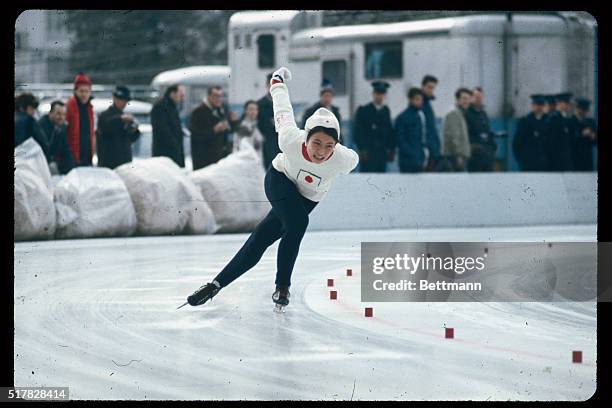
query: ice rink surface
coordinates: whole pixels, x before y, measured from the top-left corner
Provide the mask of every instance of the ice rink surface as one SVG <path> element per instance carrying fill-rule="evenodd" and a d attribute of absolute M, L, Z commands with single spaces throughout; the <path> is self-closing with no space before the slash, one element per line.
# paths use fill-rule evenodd
<path fill-rule="evenodd" d="M 190 293 L 213 278 L 245 241 L 249 234 L 98 239 L 16 243 L 14 252 L 15 298 L 15 386 L 69 386 L 71 399 L 191 399 L 460 400 L 587 400 L 596 390 L 596 303 L 360 303 L 360 242 L 365 241 L 570 241 L 597 241 L 597 225 L 498 228 L 306 232 L 292 278 L 291 302 L 285 315 L 274 313 L 271 295 L 274 289 L 275 259 L 278 243 L 270 247 L 258 265 L 202 306 L 176 309 Z M 327 279 L 332 277 L 339 299 L 330 301 Z M 583 364 L 571 363 L 573 350 L 583 351 Z M 455 339 L 444 339 L 444 327 L 454 327 Z M 364 318 L 363 308 L 374 307 L 374 317 Z M 346 277 L 346 268 L 353 268 L 353 277 Z"/>

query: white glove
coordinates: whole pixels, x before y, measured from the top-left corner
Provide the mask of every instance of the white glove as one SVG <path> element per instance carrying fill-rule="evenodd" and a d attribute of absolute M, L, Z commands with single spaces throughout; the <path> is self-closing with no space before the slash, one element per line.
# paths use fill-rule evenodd
<path fill-rule="evenodd" d="M 270 81 L 270 84 L 272 84 L 274 80 L 279 81 L 284 83 L 287 81 L 291 80 L 292 76 L 291 73 L 288 68 L 284 67 L 281 67 L 273 73 L 272 77 Z"/>

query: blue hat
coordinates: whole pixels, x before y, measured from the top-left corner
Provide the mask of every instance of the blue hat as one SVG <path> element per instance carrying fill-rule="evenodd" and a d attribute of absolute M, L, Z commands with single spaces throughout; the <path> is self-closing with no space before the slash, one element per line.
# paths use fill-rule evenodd
<path fill-rule="evenodd" d="M 580 109 L 587 110 L 589 110 L 591 102 L 589 99 L 583 98 L 576 98 L 576 107 Z"/>
<path fill-rule="evenodd" d="M 553 95 L 544 95 L 545 102 L 548 104 L 553 105 L 556 103 L 555 96 Z"/>
<path fill-rule="evenodd" d="M 573 95 L 571 95 L 573 94 L 568 92 L 564 92 L 555 95 L 555 100 L 558 101 L 566 102 L 570 102 L 571 99 Z"/>
<path fill-rule="evenodd" d="M 320 91 L 321 93 L 326 92 L 328 91 L 333 93 L 334 91 L 333 85 L 332 84 L 328 79 L 324 78 L 322 82 Z"/>
<path fill-rule="evenodd" d="M 376 81 L 371 83 L 372 86 L 374 91 L 378 93 L 386 93 L 388 88 L 390 87 L 390 84 L 386 82 L 382 81 Z"/>
<path fill-rule="evenodd" d="M 546 103 L 546 99 L 545 95 L 539 94 L 532 94 L 534 95 L 530 95 L 531 101 L 532 99 L 532 104 L 537 105 L 543 105 Z"/>

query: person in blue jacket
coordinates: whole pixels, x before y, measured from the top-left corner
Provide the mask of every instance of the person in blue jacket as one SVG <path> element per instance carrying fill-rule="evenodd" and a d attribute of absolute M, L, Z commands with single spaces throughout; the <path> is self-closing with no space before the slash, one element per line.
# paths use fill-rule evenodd
<path fill-rule="evenodd" d="M 417 88 L 411 88 L 408 93 L 409 105 L 396 119 L 395 126 L 400 172 L 405 173 L 416 173 L 425 171 L 428 167 L 431 159 L 437 161 L 439 157 L 439 142 L 436 135 L 429 131 L 425 114 L 422 109 L 423 103 L 423 93 L 421 89 Z"/>

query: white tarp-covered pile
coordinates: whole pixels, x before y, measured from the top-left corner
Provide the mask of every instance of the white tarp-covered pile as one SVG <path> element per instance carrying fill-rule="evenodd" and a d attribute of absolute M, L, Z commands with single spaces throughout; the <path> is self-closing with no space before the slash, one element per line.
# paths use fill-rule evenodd
<path fill-rule="evenodd" d="M 265 173 L 262 162 L 256 152 L 244 139 L 239 151 L 231 154 L 216 163 L 191 173 L 190 177 L 200 189 L 202 194 L 212 209 L 221 232 L 250 232 L 264 218 L 271 207 L 265 195 L 264 186 Z"/>
<path fill-rule="evenodd" d="M 53 238 L 56 225 L 56 212 L 54 203 L 50 171 L 42 149 L 34 139 L 30 138 L 15 148 L 14 154 L 15 158 L 14 187 L 14 240 L 46 239 Z"/>
<path fill-rule="evenodd" d="M 120 176 L 128 190 L 132 200 L 138 221 L 138 234 L 147 235 L 179 234 L 183 233 L 200 234 L 213 234 L 218 228 L 213 213 L 198 189 L 189 178 L 172 160 L 166 157 L 154 157 L 148 159 L 124 164 L 116 168 L 115 172 Z"/>
<path fill-rule="evenodd" d="M 121 178 L 114 172 L 108 168 L 78 167 L 71 171 L 56 184 L 54 195 L 57 217 L 56 238 L 76 238 L 132 235 L 137 229 L 137 220 L 133 205 L 127 189 Z"/>

